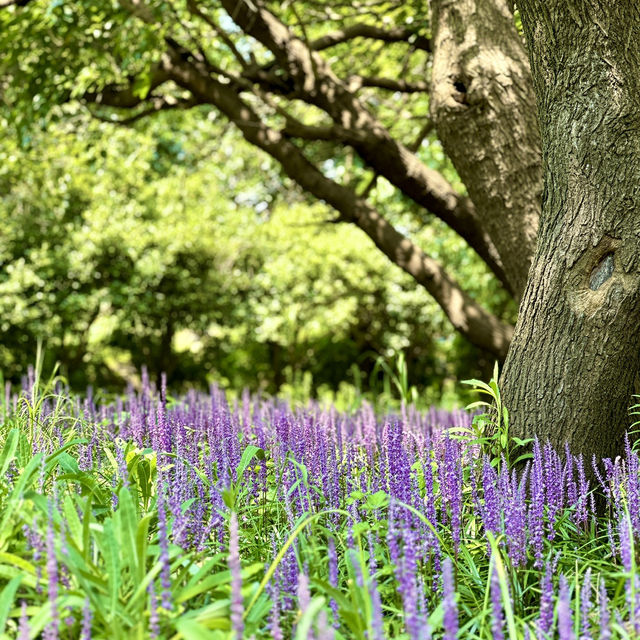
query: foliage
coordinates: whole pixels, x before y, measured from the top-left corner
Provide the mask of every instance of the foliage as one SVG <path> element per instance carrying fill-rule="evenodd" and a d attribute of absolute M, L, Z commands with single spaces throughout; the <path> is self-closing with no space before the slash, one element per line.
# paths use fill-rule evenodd
<path fill-rule="evenodd" d="M 22 392 L 2 398 L 0 472 L 7 481 L 0 496 L 0 632 L 5 637 L 136 637 L 203 639 L 253 637 L 394 638 L 523 638 L 528 632 L 538 637 L 631 637 L 638 622 L 634 597 L 635 551 L 639 534 L 640 461 L 628 446 L 624 463 L 607 461 L 598 473 L 598 489 L 605 492 L 606 512 L 595 513 L 582 458 L 562 457 L 537 441 L 521 482 L 505 464 L 498 472 L 473 442 L 450 439 L 446 429 L 470 424 L 468 414 L 420 413 L 407 406 L 405 416 L 375 416 L 366 405 L 351 417 L 311 406 L 294 412 L 278 401 L 246 397 L 232 408 L 217 388 L 207 396 L 191 392 L 182 401 L 156 392 L 145 377 L 142 390 L 110 403 L 69 395 L 58 378 L 44 383 L 38 370 L 31 372 Z"/>
<path fill-rule="evenodd" d="M 220 123 L 191 115 L 188 134 L 172 114 L 129 130 L 95 121 L 68 105 L 64 122 L 32 135 L 26 149 L 9 136 L 0 145 L 0 221 L 4 230 L 0 242 L 0 353 L 7 377 L 15 379 L 33 358 L 36 342 L 43 339 L 48 366 L 58 360 L 71 385 L 80 389 L 89 383 L 118 388 L 123 379 L 136 382 L 135 371 L 144 364 L 157 379 L 164 370 L 171 380 L 204 384 L 213 379 L 229 386 L 322 396 L 354 383 L 350 370 L 355 363 L 363 391 L 377 390 L 384 381 L 380 364 L 404 354 L 411 383 L 429 391 L 429 400 L 436 401 L 443 379 L 454 379 L 462 365 L 480 360 L 482 355 L 448 336 L 445 318 L 435 303 L 374 251 L 360 231 L 324 223 L 329 214 L 323 205 L 310 206 L 294 197 L 287 202 L 276 196 L 278 176 Z M 491 280 L 445 230 L 430 226 L 420 233 L 425 244 L 482 294 Z M 307 392 L 301 383 L 305 376 L 311 376 Z"/>

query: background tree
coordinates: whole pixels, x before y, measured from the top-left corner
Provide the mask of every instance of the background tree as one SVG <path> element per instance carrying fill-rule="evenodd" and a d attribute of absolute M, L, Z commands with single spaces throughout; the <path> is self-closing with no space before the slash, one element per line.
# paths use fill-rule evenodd
<path fill-rule="evenodd" d="M 3 12 L 4 94 L 21 128 L 52 112 L 52 106 L 77 98 L 94 116 L 125 125 L 165 110 L 193 110 L 204 115 L 214 110 L 234 125 L 248 142 L 276 161 L 291 182 L 336 210 L 336 222 L 353 222 L 394 263 L 403 269 L 437 301 L 454 327 L 472 343 L 504 360 L 514 333 L 511 324 L 478 302 L 389 215 L 389 188 L 417 218 L 442 220 L 472 248 L 516 301 L 522 299 L 519 330 L 507 366 L 505 394 L 519 428 L 528 432 L 533 426 L 559 444 L 568 434 L 586 454 L 618 440 L 625 423 L 623 397 L 630 401 L 631 380 L 638 372 L 637 356 L 629 361 L 613 404 L 602 403 L 629 347 L 637 350 L 635 294 L 622 295 L 616 319 L 586 327 L 582 301 L 620 287 L 584 285 L 603 274 L 633 272 L 634 260 L 616 250 L 635 224 L 634 215 L 627 216 L 625 226 L 599 223 L 612 218 L 596 206 L 592 218 L 560 215 L 572 193 L 577 211 L 583 182 L 558 187 L 557 176 L 575 159 L 575 145 L 610 115 L 633 124 L 632 97 L 621 107 L 620 96 L 633 95 L 634 84 L 624 75 L 638 69 L 633 55 L 624 72 L 606 61 L 631 55 L 621 47 L 609 55 L 610 38 L 600 24 L 635 26 L 636 9 L 586 7 L 580 2 L 548 4 L 538 26 L 536 2 L 521 3 L 531 47 L 535 84 L 532 79 L 512 3 L 500 0 L 431 1 L 430 21 L 421 3 L 259 2 L 244 0 L 154 2 L 123 0 L 112 4 L 27 2 Z M 430 165 L 422 147 L 435 131 L 465 188 Z M 534 106 L 535 87 L 542 120 L 547 188 L 537 254 L 530 272 L 538 230 L 542 172 L 540 141 Z M 608 188 L 623 173 L 618 161 L 590 177 L 589 187 Z M 599 159 L 602 146 L 618 150 L 617 134 L 607 126 L 592 148 Z M 594 399 L 585 402 L 577 381 L 585 365 Z M 591 96 L 602 106 L 581 116 L 569 110 Z M 566 50 L 548 36 L 569 22 Z M 593 258 L 577 247 L 585 244 L 587 227 L 598 250 Z M 576 264 L 580 286 L 567 291 L 567 273 Z M 561 68 L 565 57 L 583 60 L 570 74 Z M 564 78 L 576 90 L 563 100 L 558 97 Z M 559 257 L 563 251 L 576 260 L 560 269 Z M 637 291 L 632 278 L 619 283 L 623 291 Z M 552 426 L 551 417 L 565 421 L 562 431 Z M 618 198 L 634 198 L 633 191 L 625 187 Z M 633 156 L 631 142 L 619 154 Z M 577 165 L 592 168 L 596 165 L 581 158 Z M 548 295 L 538 295 L 546 277 Z"/>

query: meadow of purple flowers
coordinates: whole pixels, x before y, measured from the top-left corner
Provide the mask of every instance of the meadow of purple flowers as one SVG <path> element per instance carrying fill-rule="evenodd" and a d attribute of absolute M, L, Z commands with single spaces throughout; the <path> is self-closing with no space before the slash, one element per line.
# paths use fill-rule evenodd
<path fill-rule="evenodd" d="M 174 399 L 143 377 L 142 389 L 109 401 L 71 394 L 59 384 L 41 385 L 31 376 L 19 390 L 6 386 L 0 414 L 0 474 L 0 637 L 11 638 L 340 638 L 562 638 L 633 638 L 640 632 L 640 582 L 637 578 L 635 545 L 640 535 L 640 461 L 631 446 L 617 460 L 587 461 L 534 440 L 531 457 L 516 471 L 498 456 L 489 457 L 460 432 L 472 422 L 469 413 L 403 408 L 396 414 L 378 415 L 365 403 L 352 415 L 312 404 L 302 408 L 245 394 L 231 403 L 219 388 Z M 603 494 L 597 510 L 594 489 Z"/>

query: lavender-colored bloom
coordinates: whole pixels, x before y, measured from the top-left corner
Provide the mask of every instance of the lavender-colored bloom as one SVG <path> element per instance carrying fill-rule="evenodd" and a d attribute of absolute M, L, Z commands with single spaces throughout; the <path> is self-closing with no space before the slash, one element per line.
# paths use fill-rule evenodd
<path fill-rule="evenodd" d="M 171 574 L 169 550 L 166 507 L 164 496 L 164 489 L 161 482 L 158 498 L 158 529 L 160 553 L 159 559 L 161 563 L 162 567 L 160 572 L 162 591 L 161 599 L 162 607 L 167 610 L 171 610 L 172 606 L 171 593 Z"/>
<path fill-rule="evenodd" d="M 324 608 L 318 613 L 316 625 L 317 635 L 318 640 L 333 640 L 335 636 L 334 629 L 330 627 L 328 623 L 326 610 Z"/>
<path fill-rule="evenodd" d="M 590 632 L 589 615 L 591 607 L 591 568 L 589 567 L 585 573 L 580 594 L 580 600 L 581 604 L 580 608 L 581 612 L 581 631 L 580 640 L 593 640 Z"/>
<path fill-rule="evenodd" d="M 147 589 L 150 601 L 149 631 L 149 635 L 152 640 L 154 640 L 159 637 L 160 631 L 159 621 L 158 602 L 154 582 L 151 581 Z"/>
<path fill-rule="evenodd" d="M 620 515 L 618 523 L 618 530 L 620 545 L 620 555 L 624 569 L 627 573 L 631 573 L 633 567 L 631 545 L 630 524 L 629 519 L 623 511 Z"/>
<path fill-rule="evenodd" d="M 27 605 L 26 601 L 22 600 L 21 605 L 21 612 L 18 629 L 19 633 L 18 640 L 30 640 L 30 628 L 29 621 L 27 613 Z"/>
<path fill-rule="evenodd" d="M 541 569 L 543 565 L 543 546 L 544 524 L 544 475 L 542 453 L 539 441 L 536 436 L 534 443 L 533 462 L 531 476 L 531 498 L 528 516 L 529 533 L 534 552 L 534 568 Z"/>
<path fill-rule="evenodd" d="M 242 586 L 241 567 L 239 549 L 239 536 L 237 514 L 232 511 L 230 519 L 229 532 L 229 547 L 228 564 L 231 574 L 231 625 L 237 639 L 242 640 L 244 629 L 244 624 L 243 620 L 244 608 L 242 593 Z"/>
<path fill-rule="evenodd" d="M 491 627 L 493 638 L 493 640 L 504 640 L 504 618 L 502 605 L 501 590 L 497 569 L 494 566 L 491 576 L 491 581 L 490 588 L 492 608 L 492 622 Z"/>
<path fill-rule="evenodd" d="M 564 574 L 560 575 L 559 588 L 558 611 L 558 631 L 560 640 L 573 640 L 574 638 L 570 596 L 567 580 Z"/>
<path fill-rule="evenodd" d="M 81 637 L 80 635 L 80 640 L 91 640 L 92 616 L 92 610 L 91 610 L 89 598 L 85 598 L 85 600 L 82 612 Z"/>
<path fill-rule="evenodd" d="M 372 606 L 371 627 L 372 633 L 371 640 L 385 640 L 383 625 L 383 619 L 381 599 L 375 575 L 376 571 L 375 549 L 374 548 L 373 536 L 369 532 L 368 536 L 369 554 L 369 571 L 370 575 L 369 590 Z"/>
<path fill-rule="evenodd" d="M 540 610 L 538 625 L 538 630 L 541 635 L 546 636 L 550 632 L 553 621 L 553 591 L 552 576 L 555 569 L 555 562 L 548 560 L 545 566 L 545 571 L 541 586 L 542 588 Z"/>
<path fill-rule="evenodd" d="M 334 538 L 330 537 L 328 541 L 329 578 L 329 584 L 334 588 L 338 588 L 338 581 L 339 577 L 338 568 L 338 561 Z M 331 597 L 329 604 L 333 614 L 334 626 L 337 626 L 338 614 L 338 606 L 336 600 Z"/>
<path fill-rule="evenodd" d="M 46 543 L 48 587 L 48 597 L 51 609 L 51 620 L 45 628 L 43 635 L 44 640 L 55 640 L 58 638 L 59 630 L 58 591 L 59 577 L 55 546 L 55 534 L 52 511 L 54 507 L 50 501 L 49 508 L 50 511 L 48 523 Z"/>
<path fill-rule="evenodd" d="M 611 631 L 609 623 L 610 621 L 609 604 L 604 580 L 601 580 L 599 590 L 599 640 L 610 640 L 611 636 Z"/>
<path fill-rule="evenodd" d="M 637 454 L 631 448 L 628 434 L 625 434 L 625 460 L 627 469 L 626 480 L 626 491 L 628 504 L 628 508 L 634 533 L 636 535 L 640 534 L 640 494 L 638 485 L 639 479 L 639 462 Z"/>
<path fill-rule="evenodd" d="M 283 636 L 280 624 L 280 595 L 279 580 L 274 576 L 268 586 L 268 592 L 273 604 L 271 608 L 269 619 L 269 629 L 273 640 L 283 640 Z"/>
<path fill-rule="evenodd" d="M 514 567 L 518 567 L 524 565 L 526 561 L 526 528 L 525 485 L 529 469 L 529 465 L 525 468 L 519 485 L 515 468 L 510 477 L 506 462 L 502 467 L 500 479 L 500 486 L 504 501 L 504 513 L 505 531 L 507 536 L 509 556 Z"/>
<path fill-rule="evenodd" d="M 453 570 L 453 565 L 451 560 L 448 556 L 443 563 L 443 594 L 444 616 L 443 620 L 444 632 L 443 640 L 456 640 L 458 631 L 458 612 L 455 594 L 455 590 Z"/>
<path fill-rule="evenodd" d="M 309 580 L 306 571 L 301 571 L 298 576 L 297 594 L 298 600 L 298 605 L 302 616 L 306 612 L 309 607 L 311 599 L 309 584 Z"/>
<path fill-rule="evenodd" d="M 482 514 L 483 523 L 485 530 L 497 535 L 500 529 L 501 513 L 500 501 L 498 491 L 498 478 L 495 470 L 490 464 L 488 457 L 486 455 L 483 461 L 483 474 L 482 478 L 483 488 L 484 502 Z"/>
<path fill-rule="evenodd" d="M 443 499 L 448 506 L 449 519 L 454 545 L 455 552 L 457 553 L 460 543 L 462 502 L 462 472 L 460 450 L 458 442 L 447 435 L 445 442 L 444 463 L 440 468 L 440 474 L 441 490 Z"/>

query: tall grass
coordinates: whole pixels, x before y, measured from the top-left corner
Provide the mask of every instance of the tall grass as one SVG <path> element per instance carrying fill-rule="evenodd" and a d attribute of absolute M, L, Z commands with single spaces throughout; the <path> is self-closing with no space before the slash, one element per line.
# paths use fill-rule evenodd
<path fill-rule="evenodd" d="M 7 386 L 0 405 L 0 631 L 1 638 L 334 638 L 633 638 L 640 629 L 636 548 L 640 533 L 639 460 L 629 444 L 623 457 L 598 464 L 598 487 L 589 487 L 587 462 L 534 440 L 522 474 L 511 471 L 510 440 L 502 441 L 509 415 L 499 409 L 500 422 L 491 436 L 481 420 L 463 412 L 420 412 L 405 404 L 399 414 L 376 415 L 367 403 L 351 415 L 317 406 L 293 409 L 281 401 L 244 396 L 231 405 L 219 389 L 174 400 L 144 380 L 143 389 L 107 403 L 69 393 L 59 379 L 46 380 L 35 369 L 15 393 Z M 605 493 L 606 514 L 594 512 L 593 490 Z"/>

